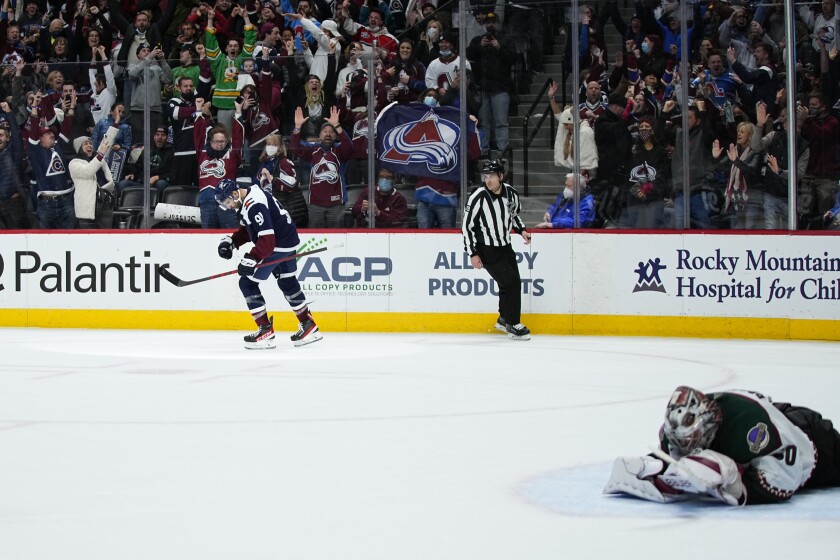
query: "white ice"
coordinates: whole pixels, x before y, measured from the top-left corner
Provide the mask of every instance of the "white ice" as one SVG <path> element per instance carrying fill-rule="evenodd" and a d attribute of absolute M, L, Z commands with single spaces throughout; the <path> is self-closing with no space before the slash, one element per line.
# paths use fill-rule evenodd
<path fill-rule="evenodd" d="M 666 400 L 676 385 L 689 384 L 704 390 L 744 388 L 810 407 L 840 421 L 840 347 L 837 343 L 538 336 L 527 342 L 511 342 L 499 334 L 462 335 L 325 333 L 323 342 L 295 349 L 284 334 L 274 351 L 246 351 L 240 346 L 242 333 L 20 329 L 0 329 L 0 560 L 262 560 L 496 560 L 705 558 L 840 559 L 840 490 L 803 493 L 785 505 L 736 509 L 716 504 L 659 505 L 601 493 L 614 457 L 645 453 L 656 438 Z"/>

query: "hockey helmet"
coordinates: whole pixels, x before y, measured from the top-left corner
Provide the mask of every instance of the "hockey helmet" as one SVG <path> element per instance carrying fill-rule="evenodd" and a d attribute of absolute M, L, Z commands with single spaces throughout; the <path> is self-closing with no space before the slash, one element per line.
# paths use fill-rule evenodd
<path fill-rule="evenodd" d="M 500 160 L 496 159 L 492 159 L 485 162 L 482 169 L 481 173 L 482 175 L 492 173 L 504 173 L 505 171 L 504 166 Z"/>
<path fill-rule="evenodd" d="M 219 181 L 214 189 L 214 193 L 215 199 L 221 208 L 225 210 L 231 209 L 225 202 L 230 198 L 232 198 L 234 191 L 238 190 L 239 186 L 235 180 L 225 178 Z"/>
<path fill-rule="evenodd" d="M 685 456 L 695 450 L 708 448 L 716 434 L 722 418 L 722 413 L 717 403 L 698 390 L 685 386 L 679 386 L 672 395 L 667 406 L 663 428 L 664 434 L 670 445 Z"/>

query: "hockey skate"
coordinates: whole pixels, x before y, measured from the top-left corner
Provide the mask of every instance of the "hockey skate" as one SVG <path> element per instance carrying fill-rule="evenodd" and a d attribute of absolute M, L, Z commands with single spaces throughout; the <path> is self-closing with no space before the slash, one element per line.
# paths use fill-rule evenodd
<path fill-rule="evenodd" d="M 507 329 L 508 337 L 513 340 L 530 340 L 530 330 L 521 323 L 517 323 L 516 325 L 512 325 L 508 324 Z"/>
<path fill-rule="evenodd" d="M 259 326 L 258 330 L 244 337 L 244 344 L 247 349 L 272 349 L 276 347 L 274 330 L 273 327 L 273 317 L 270 317 L 267 325 L 263 325 Z"/>
<path fill-rule="evenodd" d="M 302 346 L 321 340 L 323 337 L 314 321 L 310 318 L 309 318 L 299 324 L 299 328 L 297 332 L 290 337 L 295 346 Z"/>
<path fill-rule="evenodd" d="M 495 329 L 503 333 L 507 333 L 507 323 L 505 322 L 501 316 L 500 315 L 494 325 Z"/>

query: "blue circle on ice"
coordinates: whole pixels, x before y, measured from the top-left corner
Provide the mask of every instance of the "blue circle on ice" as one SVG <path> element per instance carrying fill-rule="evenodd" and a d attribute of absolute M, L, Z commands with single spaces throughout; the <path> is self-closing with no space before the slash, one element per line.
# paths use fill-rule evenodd
<path fill-rule="evenodd" d="M 682 517 L 746 519 L 793 520 L 840 520 L 840 488 L 800 491 L 787 502 L 741 508 L 728 506 L 710 498 L 665 504 L 650 502 L 627 495 L 617 494 L 606 495 L 601 492 L 610 475 L 612 463 L 606 464 L 588 465 L 548 472 L 527 480 L 521 489 L 521 493 L 527 501 L 556 513 L 578 516 L 617 517 L 658 517 L 665 518 Z"/>

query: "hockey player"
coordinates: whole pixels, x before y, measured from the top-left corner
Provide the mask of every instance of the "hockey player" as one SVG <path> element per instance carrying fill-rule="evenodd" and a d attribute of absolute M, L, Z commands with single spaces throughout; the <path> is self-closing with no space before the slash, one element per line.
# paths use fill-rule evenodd
<path fill-rule="evenodd" d="M 238 267 L 240 278 L 239 285 L 251 313 L 258 327 L 257 331 L 244 337 L 245 347 L 251 349 L 269 349 L 275 347 L 273 317 L 268 317 L 264 298 L 258 284 L 267 280 L 273 275 L 299 321 L 299 330 L 290 338 L 295 346 L 302 346 L 320 340 L 322 336 L 307 306 L 305 296 L 295 274 L 297 261 L 293 258 L 272 266 L 256 267 L 262 261 L 273 261 L 294 255 L 299 242 L 297 230 L 288 213 L 272 196 L 255 185 L 245 189 L 239 188 L 233 179 L 221 179 L 215 189 L 215 197 L 220 206 L 237 212 L 240 220 L 240 228 L 230 236 L 225 236 L 217 249 L 221 258 L 230 259 L 233 255 L 233 250 L 250 241 L 255 244 L 242 258 Z"/>
<path fill-rule="evenodd" d="M 465 209 L 462 230 L 466 252 L 470 255 L 471 266 L 476 269 L 486 268 L 499 287 L 499 317 L 495 325 L 496 329 L 507 333 L 512 340 L 530 340 L 530 330 L 520 322 L 521 304 L 521 281 L 515 254 L 511 244 L 510 232 L 512 228 L 524 239 L 526 245 L 530 244 L 531 236 L 519 215 L 520 205 L 518 193 L 511 185 L 504 183 L 504 167 L 499 160 L 489 160 L 484 164 L 481 174 L 483 184 L 470 196 Z"/>
<path fill-rule="evenodd" d="M 621 457 L 616 460 L 604 493 L 625 493 L 656 502 L 666 503 L 701 495 L 710 496 L 732 506 L 779 502 L 789 499 L 798 489 L 840 486 L 840 436 L 830 421 L 811 409 L 784 403 L 774 403 L 762 394 L 738 390 L 706 394 L 692 388 L 680 385 L 673 393 L 666 408 L 665 421 L 660 431 L 660 448 L 651 455 L 640 457 Z"/>

